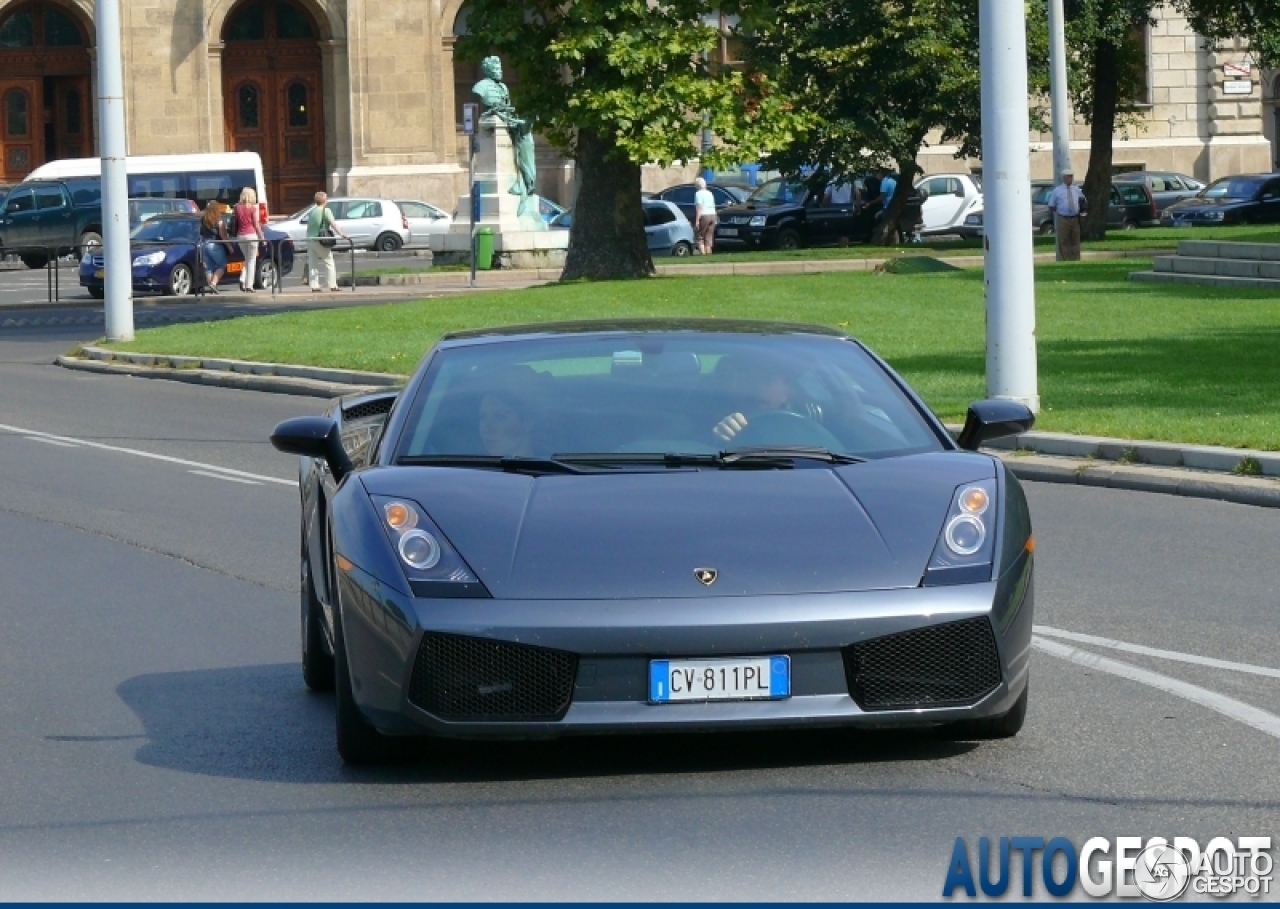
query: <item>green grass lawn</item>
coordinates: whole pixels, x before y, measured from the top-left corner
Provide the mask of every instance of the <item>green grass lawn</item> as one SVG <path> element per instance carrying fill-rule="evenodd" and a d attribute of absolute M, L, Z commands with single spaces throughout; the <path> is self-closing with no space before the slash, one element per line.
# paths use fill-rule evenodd
<path fill-rule="evenodd" d="M 867 342 L 900 370 L 944 419 L 960 420 L 969 401 L 984 396 L 983 272 L 967 269 L 940 273 L 898 274 L 855 272 L 756 277 L 720 276 L 669 277 L 633 282 L 581 283 L 472 294 L 381 306 L 263 316 L 144 330 L 122 349 L 157 353 L 231 357 L 408 373 L 440 334 L 465 327 L 576 318 L 677 315 L 788 320 L 834 325 Z M 1041 265 L 1037 269 L 1037 328 L 1042 406 L 1038 429 L 1271 449 L 1280 449 L 1280 296 L 1266 291 L 1234 291 L 1129 282 L 1127 274 L 1150 263 L 1130 260 Z"/>

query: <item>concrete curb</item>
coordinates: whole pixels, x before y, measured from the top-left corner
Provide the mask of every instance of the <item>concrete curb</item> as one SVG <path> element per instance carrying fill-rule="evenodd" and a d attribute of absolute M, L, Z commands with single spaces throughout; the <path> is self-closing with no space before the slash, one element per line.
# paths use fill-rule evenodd
<path fill-rule="evenodd" d="M 1186 497 L 1210 499 L 1255 506 L 1280 508 L 1280 482 L 1271 479 L 1214 474 L 1177 468 L 1100 464 L 1088 460 L 994 452 L 1017 477 L 1030 481 L 1060 483 L 1166 494 Z"/>

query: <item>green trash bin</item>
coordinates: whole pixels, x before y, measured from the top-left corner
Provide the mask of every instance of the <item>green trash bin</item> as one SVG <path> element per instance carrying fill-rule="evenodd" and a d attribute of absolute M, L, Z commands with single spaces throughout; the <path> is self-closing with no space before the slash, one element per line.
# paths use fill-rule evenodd
<path fill-rule="evenodd" d="M 494 252 L 494 229 L 485 225 L 477 228 L 475 241 L 476 257 L 476 270 L 491 270 Z"/>

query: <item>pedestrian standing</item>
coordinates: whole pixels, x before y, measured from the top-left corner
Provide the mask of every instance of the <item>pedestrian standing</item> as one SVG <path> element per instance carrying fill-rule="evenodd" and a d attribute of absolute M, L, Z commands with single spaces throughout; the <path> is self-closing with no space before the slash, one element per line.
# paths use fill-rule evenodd
<path fill-rule="evenodd" d="M 1087 202 L 1079 186 L 1075 185 L 1072 170 L 1064 169 L 1061 173 L 1061 183 L 1053 189 L 1048 207 L 1054 216 L 1057 242 L 1057 261 L 1079 261 L 1081 257 L 1081 213 L 1087 210 Z"/>
<path fill-rule="evenodd" d="M 240 287 L 243 292 L 252 293 L 256 279 L 256 270 L 259 246 L 265 239 L 260 222 L 260 215 L 255 189 L 246 186 L 241 192 L 238 203 L 234 208 L 234 217 L 236 237 L 243 255 L 244 263 L 240 278 Z"/>
<path fill-rule="evenodd" d="M 327 208 L 327 194 L 323 191 L 315 193 L 315 205 L 308 217 L 307 226 L 307 245 L 309 284 L 312 292 L 321 292 L 321 271 L 323 268 L 325 283 L 330 291 L 338 292 L 336 269 L 333 258 L 332 249 L 336 242 L 336 237 L 350 239 L 337 225 L 332 211 Z"/>
<path fill-rule="evenodd" d="M 694 199 L 695 203 L 695 229 L 699 252 L 704 255 L 708 255 L 712 253 L 715 229 L 717 221 L 716 208 L 713 194 L 708 190 L 706 180 L 699 176 L 695 181 L 696 190 Z"/>
<path fill-rule="evenodd" d="M 223 217 L 224 206 L 218 200 L 210 200 L 207 204 L 200 222 L 200 235 L 206 281 L 204 289 L 206 293 L 217 293 L 217 286 L 224 274 L 228 258 L 227 245 L 229 239 Z"/>

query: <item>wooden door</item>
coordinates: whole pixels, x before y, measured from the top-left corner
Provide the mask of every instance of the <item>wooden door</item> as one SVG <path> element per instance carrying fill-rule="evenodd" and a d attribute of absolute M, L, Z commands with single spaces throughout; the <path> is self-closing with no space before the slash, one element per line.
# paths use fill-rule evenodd
<path fill-rule="evenodd" d="M 0 174 L 6 182 L 17 182 L 45 160 L 40 84 L 40 80 L 32 78 L 0 78 Z"/>
<path fill-rule="evenodd" d="M 52 79 L 55 115 L 55 149 L 48 149 L 51 158 L 76 158 L 92 156 L 93 147 L 90 134 L 92 123 L 88 76 L 65 76 Z"/>

